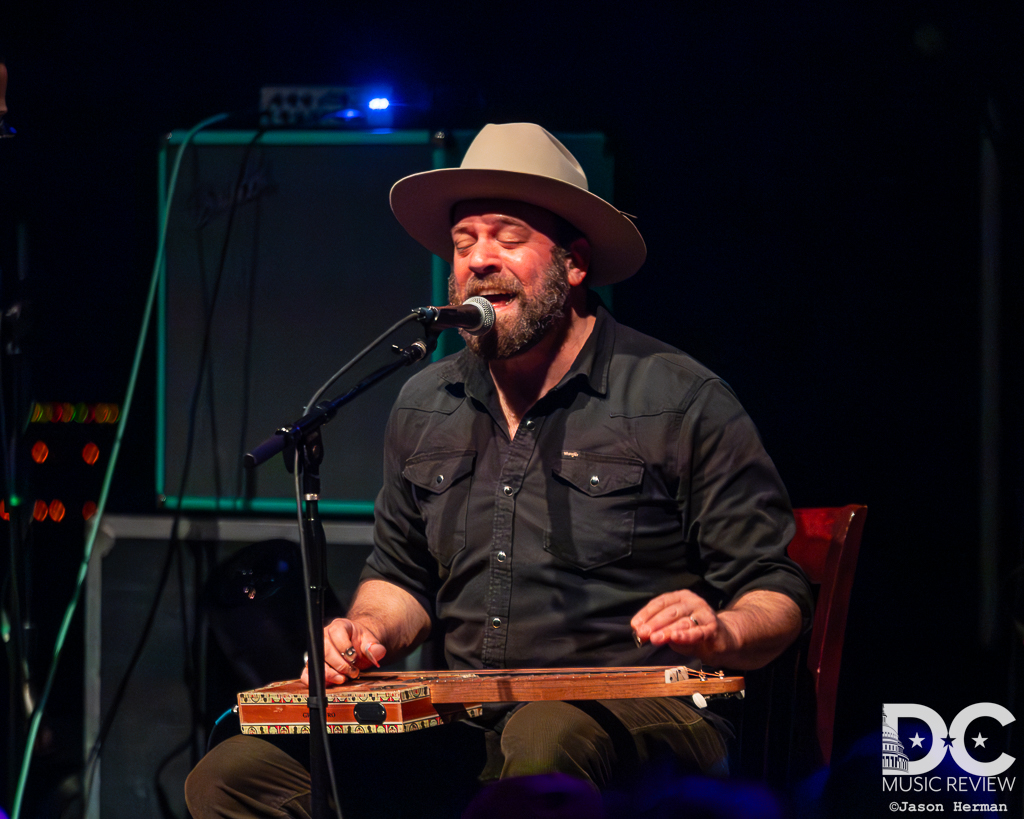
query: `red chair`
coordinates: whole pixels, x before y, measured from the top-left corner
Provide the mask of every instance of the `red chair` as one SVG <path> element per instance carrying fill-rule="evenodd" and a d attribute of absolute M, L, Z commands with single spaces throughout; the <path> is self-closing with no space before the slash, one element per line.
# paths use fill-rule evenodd
<path fill-rule="evenodd" d="M 812 583 L 819 587 L 806 664 L 812 676 L 816 704 L 816 735 L 824 762 L 829 764 L 832 750 L 838 684 L 849 602 L 867 510 L 864 505 L 848 505 L 841 508 L 795 509 L 797 532 L 788 548 L 789 557 L 800 565 Z"/>
<path fill-rule="evenodd" d="M 765 668 L 745 673 L 748 693 L 737 715 L 725 710 L 725 717 L 738 721 L 741 730 L 733 753 L 739 775 L 760 779 L 785 789 L 831 760 L 837 694 L 848 607 L 867 507 L 854 504 L 843 507 L 794 510 L 797 530 L 788 550 L 789 556 L 802 567 L 815 589 L 817 600 L 811 632 Z"/>

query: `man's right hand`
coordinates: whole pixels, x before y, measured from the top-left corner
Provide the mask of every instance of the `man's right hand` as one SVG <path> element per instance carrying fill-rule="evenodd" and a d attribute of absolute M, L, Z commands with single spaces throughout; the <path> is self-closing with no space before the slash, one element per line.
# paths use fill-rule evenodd
<path fill-rule="evenodd" d="M 325 679 L 327 684 L 344 684 L 348 679 L 358 677 L 360 670 L 372 666 L 379 666 L 379 661 L 386 655 L 386 649 L 368 629 L 355 621 L 339 617 L 324 628 L 324 645 Z M 301 681 L 308 685 L 308 663 L 301 676 Z"/>

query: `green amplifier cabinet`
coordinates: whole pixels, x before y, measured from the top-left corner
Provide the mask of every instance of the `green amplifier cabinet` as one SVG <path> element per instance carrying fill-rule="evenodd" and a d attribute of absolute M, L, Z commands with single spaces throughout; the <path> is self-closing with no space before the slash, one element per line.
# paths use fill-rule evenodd
<path fill-rule="evenodd" d="M 280 457 L 247 474 L 241 465 L 243 454 L 303 413 L 306 401 L 342 365 L 416 306 L 446 303 L 448 266 L 410 239 L 391 214 L 387 196 L 393 182 L 406 175 L 434 168 L 457 166 L 475 132 L 273 130 L 200 132 L 186 148 L 171 206 L 159 300 L 157 368 L 156 493 L 167 506 L 189 510 L 264 514 L 295 512 L 294 480 Z M 369 515 L 380 484 L 383 435 L 388 412 L 413 364 L 343 407 L 323 431 L 325 457 L 321 467 L 321 511 L 326 515 Z M 603 134 L 558 134 L 584 167 L 592 191 L 611 200 L 613 165 Z M 339 395 L 393 356 L 390 344 L 407 344 L 419 335 L 419 326 L 413 322 L 330 389 L 326 397 Z M 168 135 L 159 157 L 160 212 L 167 202 L 169 174 L 186 134 L 176 131 Z M 442 334 L 438 354 L 455 351 L 462 342 L 452 330 Z"/>

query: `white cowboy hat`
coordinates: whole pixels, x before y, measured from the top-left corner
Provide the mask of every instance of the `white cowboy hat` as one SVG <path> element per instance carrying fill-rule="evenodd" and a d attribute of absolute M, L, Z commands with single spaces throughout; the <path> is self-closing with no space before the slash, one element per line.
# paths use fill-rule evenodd
<path fill-rule="evenodd" d="M 449 263 L 454 256 L 450 232 L 452 208 L 459 202 L 474 199 L 510 199 L 542 207 L 560 216 L 584 234 L 591 244 L 591 261 L 587 281 L 593 286 L 609 285 L 627 279 L 639 269 L 646 257 L 645 243 L 631 220 L 609 203 L 588 191 L 586 176 L 578 162 L 559 140 L 541 127 L 532 123 L 487 124 L 471 143 L 459 168 L 438 169 L 411 175 L 396 182 L 390 193 L 392 211 L 409 234 L 426 248 Z"/>

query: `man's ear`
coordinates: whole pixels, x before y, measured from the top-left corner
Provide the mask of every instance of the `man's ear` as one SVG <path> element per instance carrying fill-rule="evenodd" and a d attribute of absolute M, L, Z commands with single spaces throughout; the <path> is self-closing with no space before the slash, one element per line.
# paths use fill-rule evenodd
<path fill-rule="evenodd" d="M 579 237 L 570 244 L 568 249 L 569 253 L 567 274 L 570 285 L 575 286 L 582 284 L 586 277 L 589 267 L 591 255 L 591 247 L 589 241 L 584 237 Z"/>

